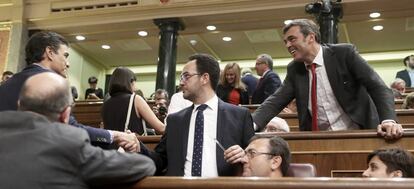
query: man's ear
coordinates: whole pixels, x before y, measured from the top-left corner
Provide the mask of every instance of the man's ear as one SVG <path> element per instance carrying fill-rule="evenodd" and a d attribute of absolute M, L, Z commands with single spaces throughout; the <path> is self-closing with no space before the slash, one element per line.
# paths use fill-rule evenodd
<path fill-rule="evenodd" d="M 49 46 L 47 46 L 45 50 L 45 54 L 44 52 L 45 58 L 51 59 L 49 60 L 53 59 L 54 50 Z"/>
<path fill-rule="evenodd" d="M 391 172 L 391 176 L 394 178 L 402 178 L 403 176 L 403 174 L 401 170 L 398 170 Z"/>
<path fill-rule="evenodd" d="M 63 123 L 66 123 L 66 125 L 69 121 L 71 109 L 71 106 L 67 106 L 60 114 L 59 117 L 59 121 Z"/>
<path fill-rule="evenodd" d="M 281 156 L 273 156 L 271 160 L 271 169 L 272 171 L 275 170 L 279 169 L 281 165 L 282 161 L 282 160 Z"/>

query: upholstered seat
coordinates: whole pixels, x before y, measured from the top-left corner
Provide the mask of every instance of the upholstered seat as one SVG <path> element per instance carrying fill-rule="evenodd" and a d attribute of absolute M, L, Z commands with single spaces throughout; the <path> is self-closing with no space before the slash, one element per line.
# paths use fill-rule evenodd
<path fill-rule="evenodd" d="M 286 176 L 291 177 L 316 177 L 316 170 L 313 164 L 307 163 L 291 163 L 289 167 L 289 168 L 288 172 Z"/>

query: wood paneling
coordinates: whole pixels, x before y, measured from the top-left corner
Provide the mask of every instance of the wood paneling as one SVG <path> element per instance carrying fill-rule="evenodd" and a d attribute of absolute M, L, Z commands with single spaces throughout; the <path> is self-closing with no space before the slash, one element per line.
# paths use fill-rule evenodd
<path fill-rule="evenodd" d="M 195 177 L 191 178 L 175 177 L 147 177 L 133 186 L 132 189 L 181 189 L 186 188 L 190 189 L 194 188 L 201 189 L 212 189 L 210 188 L 219 189 L 411 189 L 414 185 L 414 179 L 382 179 L 356 178 L 281 178 L 277 179 L 250 177 L 242 178 L 244 177 L 229 177 L 207 178 L 199 178 Z"/>

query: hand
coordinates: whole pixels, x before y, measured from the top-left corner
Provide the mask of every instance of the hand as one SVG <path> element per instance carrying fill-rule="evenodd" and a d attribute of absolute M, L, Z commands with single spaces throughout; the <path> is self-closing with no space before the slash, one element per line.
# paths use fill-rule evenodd
<path fill-rule="evenodd" d="M 377 126 L 377 133 L 382 136 L 386 139 L 397 139 L 402 137 L 403 133 L 403 129 L 401 125 L 390 121 L 391 122 L 385 122 Z"/>
<path fill-rule="evenodd" d="M 114 142 L 120 147 L 124 148 L 125 151 L 132 152 L 140 152 L 140 147 L 139 142 L 135 134 L 128 130 L 126 133 L 116 131 L 114 135 Z"/>
<path fill-rule="evenodd" d="M 233 145 L 224 151 L 224 158 L 228 163 L 233 164 L 237 163 L 242 162 L 243 157 L 244 159 L 245 154 L 244 150 L 238 145 Z"/>
<path fill-rule="evenodd" d="M 95 93 L 91 93 L 88 95 L 88 99 L 100 99 Z"/>

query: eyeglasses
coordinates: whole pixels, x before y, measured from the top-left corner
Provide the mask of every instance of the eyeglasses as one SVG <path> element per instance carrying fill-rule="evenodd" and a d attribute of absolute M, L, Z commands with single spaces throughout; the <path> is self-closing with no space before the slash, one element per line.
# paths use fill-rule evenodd
<path fill-rule="evenodd" d="M 248 158 L 251 159 L 255 158 L 256 156 L 263 155 L 268 155 L 275 156 L 276 154 L 261 152 L 259 152 L 253 149 L 247 149 L 249 150 L 245 150 L 245 152 Z"/>
<path fill-rule="evenodd" d="M 180 81 L 187 81 L 193 76 L 198 75 L 202 75 L 198 73 L 193 74 L 185 73 L 183 74 L 181 74 L 180 77 Z"/>

